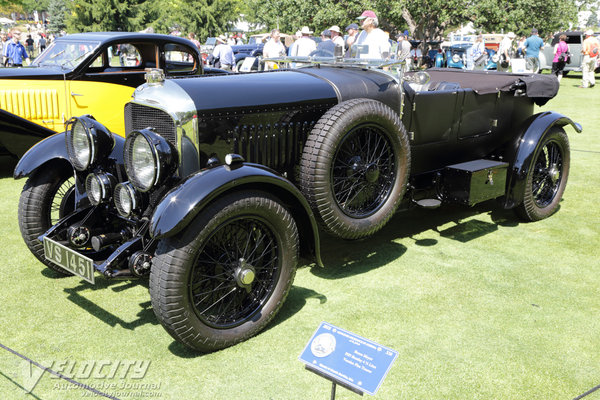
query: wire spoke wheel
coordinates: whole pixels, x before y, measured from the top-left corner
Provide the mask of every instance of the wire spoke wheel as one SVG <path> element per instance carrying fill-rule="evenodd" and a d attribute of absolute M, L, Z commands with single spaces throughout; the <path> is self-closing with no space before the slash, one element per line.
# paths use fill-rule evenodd
<path fill-rule="evenodd" d="M 556 195 L 561 184 L 563 162 L 560 148 L 556 142 L 550 142 L 545 144 L 536 161 L 532 178 L 533 180 L 532 190 L 535 201 L 538 207 L 542 208 L 548 206 L 552 201 Z"/>
<path fill-rule="evenodd" d="M 553 127 L 539 143 L 532 156 L 532 163 L 528 170 L 526 178 L 522 201 L 515 209 L 518 216 L 527 221 L 536 221 L 548 217 L 558 210 L 567 182 L 570 164 L 570 149 L 567 135 L 561 127 Z"/>
<path fill-rule="evenodd" d="M 262 191 L 242 191 L 224 196 L 202 210 L 189 225 L 176 235 L 163 239 L 158 245 L 150 274 L 150 293 L 154 312 L 165 329 L 176 339 L 192 349 L 203 351 L 214 351 L 240 342 L 256 334 L 269 323 L 281 307 L 292 285 L 298 258 L 299 239 L 297 226 L 291 214 L 278 199 Z"/>
<path fill-rule="evenodd" d="M 278 279 L 279 271 L 278 265 L 280 261 L 278 244 L 272 230 L 264 221 L 254 218 L 245 218 L 231 221 L 223 225 L 209 238 L 197 257 L 191 274 L 190 293 L 197 316 L 208 325 L 217 328 L 227 328 L 241 324 L 257 312 L 271 295 Z"/>
<path fill-rule="evenodd" d="M 71 177 L 60 185 L 52 198 L 50 206 L 50 226 L 55 225 L 58 221 L 58 220 L 74 210 L 74 199 L 75 181 L 73 177 Z"/>
<path fill-rule="evenodd" d="M 395 162 L 391 144 L 382 131 L 376 126 L 369 125 L 359 127 L 348 133 L 334 158 L 331 180 L 335 201 L 342 211 L 353 218 L 362 218 L 371 215 L 383 205 L 388 198 L 395 181 Z"/>

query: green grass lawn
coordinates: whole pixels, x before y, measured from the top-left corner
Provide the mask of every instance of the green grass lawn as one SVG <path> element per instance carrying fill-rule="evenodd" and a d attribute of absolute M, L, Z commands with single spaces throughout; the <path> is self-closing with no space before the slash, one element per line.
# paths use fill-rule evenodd
<path fill-rule="evenodd" d="M 329 399 L 331 383 L 305 370 L 298 357 L 319 323 L 323 320 L 397 350 L 400 354 L 375 398 L 384 399 L 571 399 L 600 383 L 600 209 L 600 88 L 580 90 L 581 74 L 571 74 L 562 81 L 560 93 L 542 109 L 561 112 L 584 126 L 582 135 L 568 128 L 572 151 L 569 182 L 558 214 L 537 223 L 523 223 L 492 201 L 473 208 L 446 206 L 436 210 L 397 214 L 381 233 L 361 242 L 345 242 L 323 237 L 323 258 L 327 268 L 301 265 L 285 306 L 267 330 L 240 345 L 210 354 L 194 354 L 172 340 L 158 323 L 151 308 L 146 281 L 108 281 L 99 276 L 94 287 L 75 277 L 57 278 L 28 252 L 20 236 L 17 220 L 17 203 L 24 180 L 15 181 L 5 172 L 0 180 L 0 267 L 0 342 L 46 365 L 69 372 L 85 384 L 94 385 L 120 398 L 207 399 Z M 67 382 L 44 374 L 30 395 L 22 389 L 28 385 L 21 360 L 0 348 L 0 399 L 79 399 L 88 395 L 84 390 L 66 387 Z M 138 380 L 131 370 L 120 378 L 126 361 L 151 362 L 144 377 Z M 96 377 L 86 378 L 86 368 L 102 360 L 105 366 Z M 359 396 L 339 387 L 336 399 L 355 399 Z M 100 378 L 116 365 L 119 369 L 113 378 Z M 600 390 L 585 399 L 600 399 Z"/>

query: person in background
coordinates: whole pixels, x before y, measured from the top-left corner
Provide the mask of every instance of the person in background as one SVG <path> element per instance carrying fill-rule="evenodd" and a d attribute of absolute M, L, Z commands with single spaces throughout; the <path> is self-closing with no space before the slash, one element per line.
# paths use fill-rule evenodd
<path fill-rule="evenodd" d="M 582 84 L 579 88 L 591 88 L 595 86 L 595 66 L 599 56 L 600 50 L 600 44 L 598 40 L 594 35 L 594 31 L 590 29 L 585 32 L 585 40 L 583 41 L 582 52 L 583 56 L 582 65 Z"/>
<path fill-rule="evenodd" d="M 311 53 L 312 56 L 323 57 L 334 57 L 335 44 L 331 39 L 331 32 L 328 30 L 324 30 L 321 34 L 321 42 L 318 43 L 315 51 Z"/>
<path fill-rule="evenodd" d="M 244 43 L 242 39 L 242 35 L 240 32 L 237 36 L 236 34 L 236 45 L 243 45 Z"/>
<path fill-rule="evenodd" d="M 559 38 L 559 42 L 554 46 L 554 56 L 552 62 L 552 73 L 556 75 L 559 81 L 561 80 L 563 75 L 563 71 L 565 66 L 569 50 L 569 48 L 566 42 L 567 37 L 565 34 L 561 34 Z"/>
<path fill-rule="evenodd" d="M 340 28 L 336 25 L 329 27 L 329 30 L 331 34 L 331 39 L 337 49 L 338 46 L 341 50 L 341 55 L 343 56 L 345 52 L 345 42 L 343 37 L 342 37 Z M 335 52 L 334 50 L 334 54 L 336 54 Z"/>
<path fill-rule="evenodd" d="M 421 49 L 417 46 L 411 48 L 410 55 L 413 70 L 414 69 L 418 69 L 421 67 L 422 63 L 422 53 Z"/>
<path fill-rule="evenodd" d="M 290 52 L 290 56 L 309 56 L 317 47 L 316 42 L 309 36 L 313 33 L 307 26 L 303 26 L 299 32 L 300 36 L 295 42 L 295 46 Z"/>
<path fill-rule="evenodd" d="M 479 34 L 476 38 L 474 45 L 471 48 L 471 58 L 467 60 L 467 69 L 471 70 L 474 69 L 481 69 L 485 66 L 485 62 L 487 58 L 487 54 L 485 50 L 485 43 L 483 39 L 483 35 Z"/>
<path fill-rule="evenodd" d="M 229 71 L 234 70 L 235 68 L 235 58 L 231 46 L 227 42 L 227 38 L 223 35 L 221 35 L 216 38 L 217 44 L 213 50 L 213 66 Z"/>
<path fill-rule="evenodd" d="M 406 34 L 401 32 L 397 37 L 398 41 L 398 51 L 397 58 L 402 61 L 406 62 L 403 69 L 406 72 L 410 70 L 411 64 L 410 56 L 411 50 L 411 45 Z"/>
<path fill-rule="evenodd" d="M 301 30 L 297 31 L 296 32 L 292 37 L 294 41 L 288 48 L 287 53 L 288 56 L 291 56 L 297 52 L 296 49 L 297 44 L 302 35 L 301 34 Z"/>
<path fill-rule="evenodd" d="M 40 52 L 42 52 L 46 49 L 47 45 L 47 41 L 45 36 L 46 35 L 42 33 L 42 34 L 38 43 L 39 44 L 39 48 Z"/>
<path fill-rule="evenodd" d="M 378 19 L 374 11 L 365 10 L 358 19 L 362 21 L 361 27 L 363 30 L 355 41 L 357 45 L 366 47 L 366 51 L 361 51 L 359 57 L 366 59 L 388 59 L 390 55 L 390 45 L 388 35 L 378 27 L 379 23 Z"/>
<path fill-rule="evenodd" d="M 3 67 L 4 65 L 4 60 L 5 48 L 7 45 L 7 38 L 5 34 L 3 33 L 1 34 L 0 35 L 0 67 Z"/>
<path fill-rule="evenodd" d="M 517 50 L 516 52 L 517 58 L 524 58 L 524 45 L 526 38 L 525 36 L 522 36 L 519 40 L 517 44 Z"/>
<path fill-rule="evenodd" d="M 357 37 L 358 37 L 359 29 L 358 25 L 356 23 L 352 23 L 346 27 L 346 32 L 348 33 L 348 37 L 346 38 L 345 49 L 346 54 L 350 54 L 350 50 L 352 46 L 355 42 Z"/>
<path fill-rule="evenodd" d="M 513 41 L 516 36 L 514 32 L 508 32 L 503 38 L 499 46 L 498 52 L 499 58 L 497 65 L 497 69 L 500 71 L 508 71 L 510 65 L 510 61 L 512 57 L 513 49 Z"/>
<path fill-rule="evenodd" d="M 525 57 L 527 61 L 527 69 L 533 72 L 538 72 L 540 64 L 539 59 L 539 52 L 544 46 L 543 40 L 539 37 L 537 28 L 533 28 L 531 31 L 531 36 L 526 39 L 524 43 L 524 47 Z"/>
<path fill-rule="evenodd" d="M 286 50 L 284 45 L 280 40 L 280 31 L 277 29 L 273 29 L 271 32 L 270 39 L 264 46 L 263 50 L 263 54 L 264 58 L 276 58 L 281 57 L 286 55 Z M 275 62 L 265 62 L 265 70 L 267 70 L 275 68 Z"/>
<path fill-rule="evenodd" d="M 23 59 L 25 59 L 28 64 L 30 60 L 25 48 L 20 42 L 20 32 L 13 32 L 12 37 L 12 41 L 8 43 L 6 51 L 6 55 L 5 66 L 9 65 L 17 67 L 21 67 L 23 64 Z"/>
<path fill-rule="evenodd" d="M 191 32 L 188 35 L 188 39 L 194 43 L 199 50 L 201 46 L 201 44 L 196 38 L 196 37 L 195 33 Z"/>
<path fill-rule="evenodd" d="M 34 58 L 34 43 L 35 43 L 30 34 L 27 37 L 26 41 L 25 39 L 26 47 L 27 51 L 29 55 L 29 58 Z"/>

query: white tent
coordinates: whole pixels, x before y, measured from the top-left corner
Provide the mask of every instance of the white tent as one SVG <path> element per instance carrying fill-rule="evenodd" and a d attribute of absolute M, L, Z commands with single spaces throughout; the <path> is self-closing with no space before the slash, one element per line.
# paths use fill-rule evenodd
<path fill-rule="evenodd" d="M 14 24 L 16 22 L 8 18 L 2 17 L 0 17 L 0 24 L 6 25 L 10 24 Z"/>

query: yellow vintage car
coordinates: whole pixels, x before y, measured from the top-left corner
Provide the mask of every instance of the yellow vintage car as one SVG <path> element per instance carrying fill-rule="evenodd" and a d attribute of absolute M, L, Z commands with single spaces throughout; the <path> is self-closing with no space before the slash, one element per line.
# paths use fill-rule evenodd
<path fill-rule="evenodd" d="M 33 144 L 46 137 L 65 130 L 64 124 L 72 117 L 92 113 L 96 119 L 102 120 L 111 132 L 125 136 L 124 115 L 124 106 L 130 99 L 135 88 L 144 83 L 147 68 L 161 68 L 167 77 L 172 76 L 198 75 L 204 72 L 198 48 L 189 40 L 169 35 L 114 32 L 96 32 L 69 35 L 57 38 L 30 66 L 19 68 L 0 68 L 0 154 L 10 154 L 20 158 Z"/>

